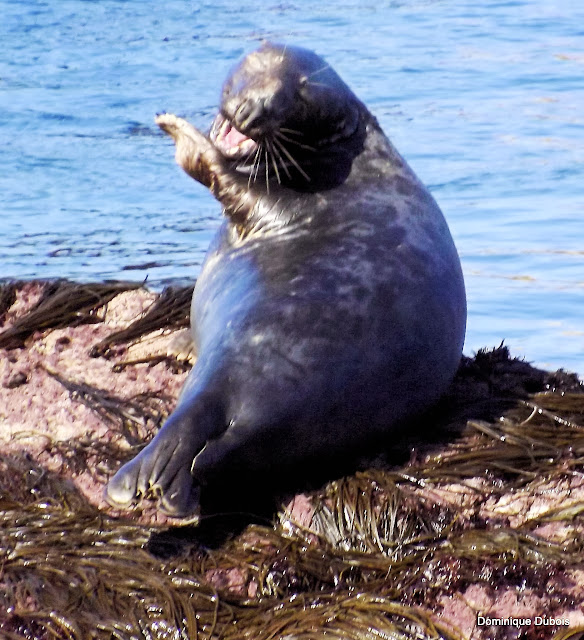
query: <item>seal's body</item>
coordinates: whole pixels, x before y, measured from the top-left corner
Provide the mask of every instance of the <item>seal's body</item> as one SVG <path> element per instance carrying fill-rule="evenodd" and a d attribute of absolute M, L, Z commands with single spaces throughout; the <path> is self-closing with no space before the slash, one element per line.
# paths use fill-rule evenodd
<path fill-rule="evenodd" d="M 375 119 L 322 58 L 302 49 L 268 44 L 246 57 L 225 83 L 221 108 L 208 138 L 174 115 L 160 115 L 156 122 L 176 140 L 178 163 L 193 177 L 208 187 L 223 205 L 226 219 L 210 249 L 192 297 L 192 323 L 198 358 L 180 396 L 177 408 L 151 443 L 112 478 L 107 493 L 110 503 L 123 507 L 153 488 L 161 497 L 160 509 L 174 516 L 196 512 L 200 487 L 228 469 L 246 478 L 256 472 L 306 463 L 359 446 L 368 439 L 382 435 L 393 439 L 402 425 L 435 402 L 451 382 L 460 360 L 466 321 L 465 293 L 459 260 L 449 230 L 438 206 L 382 132 Z"/>

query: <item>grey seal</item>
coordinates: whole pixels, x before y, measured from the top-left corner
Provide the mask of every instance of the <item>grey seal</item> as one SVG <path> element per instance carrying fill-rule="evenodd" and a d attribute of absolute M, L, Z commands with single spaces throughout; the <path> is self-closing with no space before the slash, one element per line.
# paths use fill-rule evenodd
<path fill-rule="evenodd" d="M 386 137 L 374 117 L 322 57 L 302 48 L 268 43 L 241 60 L 224 83 L 220 109 L 208 136 L 174 115 L 161 114 L 156 121 L 175 141 L 177 163 L 193 178 L 207 187 L 222 205 L 225 219 L 210 247 L 194 292 L 190 314 L 198 358 L 183 388 L 174 412 L 149 444 L 111 478 L 105 494 L 110 504 L 125 508 L 147 494 L 158 496 L 160 511 L 179 517 L 197 513 L 201 490 L 228 473 L 246 483 L 269 470 L 302 474 L 302 467 L 359 447 L 376 438 L 394 440 L 409 421 L 435 403 L 451 383 L 461 357 L 466 321 L 466 298 L 460 263 L 448 226 L 434 199 Z"/>

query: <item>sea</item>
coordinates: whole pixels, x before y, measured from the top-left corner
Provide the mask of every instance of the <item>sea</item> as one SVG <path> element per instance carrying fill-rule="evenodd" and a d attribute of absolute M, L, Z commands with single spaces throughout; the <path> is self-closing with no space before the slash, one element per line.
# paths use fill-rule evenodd
<path fill-rule="evenodd" d="M 469 310 L 465 354 L 506 343 L 512 354 L 546 369 L 563 368 L 584 375 L 584 4 L 579 0 L 347 0 L 320 3 L 306 0 L 189 1 L 115 0 L 0 0 L 0 279 L 67 278 L 81 282 L 112 280 L 145 281 L 152 289 L 195 281 L 210 240 L 222 219 L 219 204 L 174 164 L 172 144 L 154 125 L 155 114 L 164 110 L 182 115 L 201 128 L 208 127 L 217 109 L 222 82 L 232 65 L 266 39 L 313 49 L 327 60 L 375 114 L 388 135 L 440 203 L 457 244 L 465 275 Z"/>

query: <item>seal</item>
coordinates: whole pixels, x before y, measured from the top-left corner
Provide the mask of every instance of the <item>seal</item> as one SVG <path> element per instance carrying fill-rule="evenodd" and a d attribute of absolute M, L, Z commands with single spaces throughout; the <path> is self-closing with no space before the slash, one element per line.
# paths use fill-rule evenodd
<path fill-rule="evenodd" d="M 175 140 L 177 163 L 193 178 L 207 187 L 223 206 L 225 220 L 210 247 L 193 294 L 191 319 L 197 357 L 174 411 L 152 441 L 110 480 L 106 495 L 112 505 L 125 508 L 147 494 L 159 497 L 159 510 L 176 517 L 197 514 L 202 490 L 227 474 L 249 483 L 268 470 L 301 474 L 301 465 L 320 464 L 323 459 L 356 449 L 378 437 L 391 443 L 410 420 L 435 403 L 448 387 L 460 362 L 466 322 L 466 299 L 460 263 L 448 226 L 434 199 L 385 136 L 374 117 L 322 57 L 302 48 L 266 43 L 236 66 L 224 84 L 220 110 L 207 136 L 173 114 L 160 114 L 155 122 Z"/>

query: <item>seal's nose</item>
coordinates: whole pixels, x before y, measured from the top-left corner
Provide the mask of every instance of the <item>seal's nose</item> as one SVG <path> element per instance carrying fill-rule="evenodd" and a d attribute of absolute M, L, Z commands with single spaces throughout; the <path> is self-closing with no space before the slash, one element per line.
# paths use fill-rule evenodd
<path fill-rule="evenodd" d="M 252 129 L 259 126 L 269 115 L 269 102 L 264 98 L 249 98 L 244 100 L 237 110 L 234 117 L 233 123 L 237 129 L 243 132 L 248 132 Z"/>

